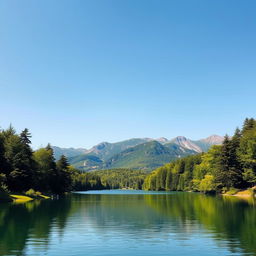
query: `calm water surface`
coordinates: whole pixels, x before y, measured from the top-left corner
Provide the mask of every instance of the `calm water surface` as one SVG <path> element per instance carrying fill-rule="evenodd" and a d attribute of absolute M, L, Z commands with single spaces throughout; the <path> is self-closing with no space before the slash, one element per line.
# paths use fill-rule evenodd
<path fill-rule="evenodd" d="M 195 193 L 153 192 L 131 191 L 111 191 L 80 192 L 58 200 L 50 200 L 29 202 L 25 204 L 0 204 L 0 255 L 17 255 L 82 256 L 87 255 L 91 256 L 104 255 L 114 256 L 127 255 L 187 255 L 192 256 L 225 255 L 256 255 L 256 208 L 254 203 L 232 198 L 213 197 Z"/>

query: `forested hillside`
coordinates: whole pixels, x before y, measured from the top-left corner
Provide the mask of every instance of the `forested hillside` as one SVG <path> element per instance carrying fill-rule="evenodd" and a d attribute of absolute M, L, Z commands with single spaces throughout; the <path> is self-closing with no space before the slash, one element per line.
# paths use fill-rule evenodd
<path fill-rule="evenodd" d="M 230 137 L 226 135 L 223 144 L 219 146 L 212 146 L 208 152 L 193 156 L 186 157 L 165 165 L 155 170 L 146 177 L 143 188 L 147 190 L 178 190 L 185 191 L 224 192 L 233 188 L 238 189 L 250 187 L 254 186 L 256 182 L 256 120 L 252 119 L 246 119 L 241 131 L 237 128 L 234 135 Z"/>

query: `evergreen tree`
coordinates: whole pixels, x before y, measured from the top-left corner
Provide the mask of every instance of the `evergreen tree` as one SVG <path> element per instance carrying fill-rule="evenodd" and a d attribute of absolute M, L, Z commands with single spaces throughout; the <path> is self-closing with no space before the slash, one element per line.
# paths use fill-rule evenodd
<path fill-rule="evenodd" d="M 65 192 L 70 191 L 71 187 L 71 174 L 69 170 L 69 164 L 66 157 L 63 155 L 62 155 L 56 164 L 57 170 L 57 176 L 55 182 L 55 192 L 57 193 L 61 193 Z"/>
<path fill-rule="evenodd" d="M 225 187 L 229 189 L 230 188 L 236 186 L 236 185 L 240 179 L 238 174 L 235 169 L 234 164 L 234 157 L 232 153 L 232 143 L 227 135 L 225 135 L 223 143 L 221 148 L 220 163 L 220 167 L 219 171 L 215 174 L 215 180 L 218 186 L 216 187 L 221 188 Z"/>
<path fill-rule="evenodd" d="M 255 120 L 253 118 L 247 119 L 249 118 L 246 118 L 243 125 L 242 134 L 246 133 L 245 132 L 254 128 L 256 124 Z"/>
<path fill-rule="evenodd" d="M 5 173 L 6 167 L 7 165 L 5 157 L 4 141 L 4 136 L 1 130 L 0 132 L 0 173 Z"/>
<path fill-rule="evenodd" d="M 20 136 L 16 135 L 14 129 L 11 127 L 4 133 L 5 137 L 5 141 L 4 145 L 5 151 L 5 156 L 7 163 L 6 173 L 8 186 L 10 190 L 17 191 L 24 191 L 30 188 L 33 184 L 33 168 L 32 151 L 30 147 L 30 141 L 29 139 L 30 135 L 27 129 L 22 132 Z"/>
<path fill-rule="evenodd" d="M 34 153 L 34 160 L 36 161 L 37 165 L 37 177 L 36 188 L 41 191 L 54 191 L 55 189 L 55 179 L 57 175 L 56 165 L 55 160 L 53 155 L 53 151 L 49 143 L 46 148 L 42 148 L 38 150 Z"/>
<path fill-rule="evenodd" d="M 241 162 L 239 156 L 239 151 L 240 143 L 242 135 L 240 130 L 241 129 L 237 128 L 234 134 L 234 135 L 230 141 L 230 158 L 229 167 L 235 174 L 236 179 L 235 182 L 234 186 L 240 188 L 238 187 L 242 187 L 245 185 L 243 181 L 243 170 Z"/>

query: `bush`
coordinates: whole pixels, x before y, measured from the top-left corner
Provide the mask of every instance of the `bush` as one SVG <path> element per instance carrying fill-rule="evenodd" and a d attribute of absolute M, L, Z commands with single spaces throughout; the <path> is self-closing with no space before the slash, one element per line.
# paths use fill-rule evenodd
<path fill-rule="evenodd" d="M 202 192 L 206 193 L 210 193 L 214 191 L 216 191 L 216 187 L 214 183 L 214 177 L 211 175 L 205 175 L 204 179 L 202 179 L 199 186 L 199 190 Z"/>
<path fill-rule="evenodd" d="M 26 195 L 33 198 L 41 198 L 41 192 L 33 190 L 34 189 L 29 189 L 29 190 L 25 192 L 25 196 Z"/>
<path fill-rule="evenodd" d="M 226 193 L 228 195 L 235 195 L 238 191 L 239 193 L 239 189 L 234 188 L 230 188 Z"/>

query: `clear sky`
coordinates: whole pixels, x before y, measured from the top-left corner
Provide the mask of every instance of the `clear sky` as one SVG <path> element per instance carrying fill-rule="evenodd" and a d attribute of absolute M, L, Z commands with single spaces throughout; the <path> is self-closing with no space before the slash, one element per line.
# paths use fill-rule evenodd
<path fill-rule="evenodd" d="M 232 134 L 235 127 L 241 125 L 245 117 L 255 117 L 256 107 L 256 0 L 153 0 L 71 0 L 37 0 L 0 0 L 0 126 L 5 129 L 11 122 L 18 132 L 25 127 L 29 128 L 33 136 L 33 146 L 38 147 L 47 143 L 64 147 L 90 147 L 102 141 L 113 142 L 134 137 L 165 137 L 170 138 L 181 135 L 194 139 L 198 139 L 213 134 Z"/>

